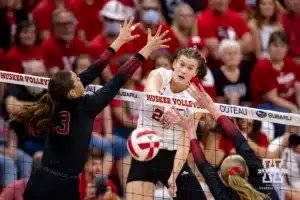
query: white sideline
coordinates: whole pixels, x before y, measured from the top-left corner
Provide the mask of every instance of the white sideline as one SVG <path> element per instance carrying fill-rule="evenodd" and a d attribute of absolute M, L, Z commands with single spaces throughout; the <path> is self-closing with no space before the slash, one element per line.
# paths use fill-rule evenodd
<path fill-rule="evenodd" d="M 278 112 L 258 109 L 239 106 L 223 104 L 216 104 L 224 115 L 232 117 L 245 118 L 276 123 L 289 125 L 300 126 L 300 115 L 295 114 Z M 183 108 L 190 107 L 194 109 L 199 112 L 208 113 L 208 111 L 204 109 L 198 108 L 195 106 L 195 102 L 193 99 L 189 99 L 175 98 L 166 96 L 147 94 L 147 93 L 124 89 L 121 89 L 115 99 L 133 102 L 142 101 L 147 104 L 149 104 L 160 106 L 165 106 L 172 105 L 178 108 Z M 49 78 L 28 75 L 10 72 L 0 70 L 0 82 L 7 83 L 30 86 L 38 87 L 47 89 Z M 96 85 L 90 85 L 86 87 L 86 93 L 90 93 L 94 92 L 104 86 Z"/>

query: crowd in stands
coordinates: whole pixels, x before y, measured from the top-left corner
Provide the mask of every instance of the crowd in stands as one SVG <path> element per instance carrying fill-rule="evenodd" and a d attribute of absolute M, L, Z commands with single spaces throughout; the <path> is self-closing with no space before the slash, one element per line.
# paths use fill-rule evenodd
<path fill-rule="evenodd" d="M 139 38 L 123 46 L 116 54 L 94 84 L 105 84 L 128 58 L 147 43 L 147 27 L 154 33 L 160 24 L 164 30 L 169 30 L 168 36 L 172 39 L 168 44 L 170 48 L 157 50 L 123 87 L 127 89 L 142 91 L 149 71 L 161 67 L 172 69 L 173 57 L 180 48 L 189 47 L 198 48 L 206 59 L 209 69 L 206 78 L 201 83 L 205 89 L 217 103 L 231 104 L 283 112 L 300 114 L 300 0 L 120 0 L 0 0 L 0 70 L 38 76 L 49 77 L 59 71 L 65 69 L 80 73 L 96 60 L 118 35 L 121 23 L 132 16 L 142 24 L 133 30 L 133 34 L 140 34 Z M 113 100 L 95 120 L 90 147 L 90 151 L 86 167 L 80 178 L 80 195 L 82 200 L 117 200 L 126 197 L 124 190 L 131 160 L 126 145 L 127 138 L 136 127 L 139 107 L 137 103 Z M 24 124 L 13 121 L 9 123 L 10 115 L 18 112 L 22 106 L 37 100 L 46 92 L 41 88 L 0 83 L 1 118 L 0 133 L 0 199 L 6 200 L 21 199 L 27 179 L 35 168 L 39 166 L 45 141 L 44 137 L 31 137 Z M 261 159 L 271 159 L 282 158 L 282 165 L 288 169 L 284 181 L 285 192 L 281 199 L 292 200 L 300 199 L 300 128 L 295 126 L 287 126 L 245 119 L 233 119 L 247 139 L 250 146 Z M 217 168 L 225 157 L 235 152 L 232 142 L 222 137 L 216 123 L 207 113 L 199 123 L 199 141 L 210 163 Z M 158 184 L 155 199 L 170 199 L 164 187 Z M 196 172 L 199 180 L 209 198 L 213 199 L 200 173 Z M 191 155 L 188 161 L 192 168 L 196 169 Z M 193 81 L 200 82 L 196 76 Z"/>

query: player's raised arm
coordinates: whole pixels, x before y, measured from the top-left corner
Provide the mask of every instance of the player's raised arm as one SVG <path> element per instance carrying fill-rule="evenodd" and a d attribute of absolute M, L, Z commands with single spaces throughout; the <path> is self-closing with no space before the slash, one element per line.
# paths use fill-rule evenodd
<path fill-rule="evenodd" d="M 247 169 L 250 176 L 249 183 L 259 191 L 256 191 L 251 189 L 255 194 L 261 197 L 268 198 L 263 195 L 267 194 L 273 199 L 278 199 L 278 195 L 272 185 L 266 185 L 263 181 L 263 174 L 259 174 L 258 171 L 260 169 L 264 169 L 264 168 L 260 160 L 255 153 L 250 147 L 245 138 L 242 134 L 238 128 L 228 117 L 224 116 L 215 104 L 211 98 L 205 91 L 201 85 L 199 85 L 199 88 L 193 84 L 192 84 L 188 91 L 193 98 L 197 101 L 198 106 L 207 109 L 220 126 L 222 133 L 232 138 L 235 147 L 237 152 L 241 156 L 237 156 L 224 160 L 223 164 L 226 160 L 226 164 L 224 164 L 224 168 L 228 167 L 227 165 L 231 164 L 234 162 L 243 163 L 246 165 L 242 167 L 238 167 L 234 173 L 240 176 Z M 191 141 L 192 148 L 196 148 L 195 146 L 195 142 Z M 226 171 L 226 176 L 229 177 L 230 173 Z M 197 154 L 195 151 L 193 154 Z M 221 166 L 221 172 L 223 167 Z M 262 192 L 265 194 L 260 193 Z"/>
<path fill-rule="evenodd" d="M 169 47 L 164 44 L 170 40 L 170 38 L 163 39 L 169 31 L 161 33 L 161 26 L 159 28 L 154 36 L 152 36 L 150 30 L 148 33 L 148 41 L 146 45 L 134 56 L 129 59 L 120 69 L 112 79 L 102 88 L 97 91 L 92 95 L 86 97 L 85 105 L 84 109 L 88 111 L 90 114 L 95 115 L 99 113 L 103 108 L 107 106 L 110 101 L 115 97 L 119 90 L 143 63 L 143 61 L 149 57 L 152 52 L 158 49 L 163 48 Z"/>
<path fill-rule="evenodd" d="M 123 25 L 121 25 L 119 36 L 117 38 L 100 56 L 100 58 L 87 69 L 79 75 L 81 81 L 84 87 L 88 85 L 98 77 L 99 77 L 101 73 L 105 68 L 108 65 L 109 61 L 116 52 L 120 49 L 122 45 L 129 41 L 133 40 L 138 37 L 140 36 L 138 35 L 133 35 L 131 34 L 132 30 L 140 24 L 138 23 L 134 25 L 133 24 L 133 20 L 132 18 L 129 22 L 125 21 Z"/>

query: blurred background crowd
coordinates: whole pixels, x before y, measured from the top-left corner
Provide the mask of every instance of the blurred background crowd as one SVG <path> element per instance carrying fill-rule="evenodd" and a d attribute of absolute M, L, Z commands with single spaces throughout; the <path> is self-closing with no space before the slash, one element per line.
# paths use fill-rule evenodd
<path fill-rule="evenodd" d="M 209 69 L 207 76 L 201 83 L 216 102 L 300 114 L 300 0 L 118 0 L 0 0 L 0 70 L 49 77 L 60 70 L 67 69 L 80 73 L 96 60 L 118 35 L 121 23 L 129 17 L 133 17 L 142 24 L 132 31 L 137 34 L 141 34 L 139 38 L 123 46 L 94 84 L 105 84 L 125 61 L 147 43 L 147 27 L 154 33 L 160 24 L 164 30 L 169 30 L 170 48 L 158 50 L 152 54 L 150 59 L 133 76 L 124 87 L 131 90 L 143 91 L 146 77 L 150 70 L 161 67 L 172 69 L 173 57 L 178 49 L 186 47 L 197 47 L 206 58 Z M 125 198 L 124 189 L 131 159 L 127 151 L 126 140 L 136 125 L 139 109 L 139 105 L 114 99 L 95 120 L 89 155 L 85 170 L 81 175 L 79 191 L 83 200 L 115 200 Z M 30 137 L 23 123 L 8 123 L 10 114 L 17 113 L 20 107 L 37 100 L 45 91 L 39 88 L 0 83 L 1 118 L 0 131 L 0 184 L 1 190 L 0 199 L 6 200 L 21 199 L 28 178 L 33 170 L 40 165 L 43 149 L 44 137 Z M 285 200 L 300 199 L 300 128 L 244 119 L 233 119 L 248 139 L 249 144 L 260 158 L 282 158 L 282 165 L 289 171 L 284 178 Z M 204 115 L 199 125 L 199 141 L 209 161 L 217 168 L 224 158 L 234 152 L 233 144 L 226 138 L 222 138 L 215 121 L 208 115 Z M 154 199 L 169 199 L 166 190 L 158 183 Z M 213 199 L 200 173 L 196 173 L 208 197 Z M 196 172 L 191 155 L 188 162 Z M 196 76 L 193 81 L 200 82 Z"/>

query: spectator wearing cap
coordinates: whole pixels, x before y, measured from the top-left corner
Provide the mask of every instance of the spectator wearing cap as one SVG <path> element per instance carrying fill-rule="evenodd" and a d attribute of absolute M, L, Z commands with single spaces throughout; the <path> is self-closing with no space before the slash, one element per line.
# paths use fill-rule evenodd
<path fill-rule="evenodd" d="M 246 21 L 242 18 L 240 14 L 236 12 L 229 9 L 229 0 L 209 0 L 209 7 L 197 16 L 198 30 L 199 36 L 204 39 L 206 45 L 209 51 L 211 58 L 209 61 L 210 67 L 219 67 L 220 65 L 218 59 L 220 58 L 219 51 L 218 52 L 220 42 L 225 39 L 236 40 L 240 43 L 241 49 L 243 53 L 247 54 L 253 52 L 252 37 L 248 30 Z"/>
<path fill-rule="evenodd" d="M 287 12 L 283 14 L 282 19 L 282 23 L 285 31 L 287 35 L 288 36 L 290 49 L 289 50 L 289 55 L 293 58 L 294 58 L 297 63 L 300 64 L 300 25 L 299 27 L 300 21 L 300 1 L 292 0 L 287 0 L 283 1 L 285 2 L 287 8 Z"/>
<path fill-rule="evenodd" d="M 88 51 L 85 43 L 78 38 L 75 33 L 75 18 L 72 12 L 64 8 L 61 8 L 54 11 L 52 16 L 53 28 L 54 34 L 48 39 L 43 41 L 40 47 L 45 64 L 51 76 L 52 75 L 59 71 L 64 69 L 69 70 L 73 70 L 73 64 L 76 56 L 87 53 Z"/>
<path fill-rule="evenodd" d="M 35 26 L 32 22 L 26 21 L 22 21 L 21 23 L 17 24 L 17 30 L 15 36 L 15 44 L 6 55 L 6 65 L 5 70 L 18 73 L 24 73 L 24 64 L 25 66 L 28 61 L 38 60 L 42 61 L 42 56 L 37 45 L 37 31 Z"/>
<path fill-rule="evenodd" d="M 79 25 L 82 29 L 84 31 L 85 35 L 87 41 L 91 41 L 97 34 L 102 32 L 103 24 L 99 17 L 101 10 L 102 9 L 104 5 L 108 0 L 73 0 L 71 3 L 72 10 L 77 19 L 78 19 Z"/>
<path fill-rule="evenodd" d="M 182 3 L 177 6 L 174 11 L 174 17 L 172 25 L 172 30 L 180 43 L 180 46 L 185 47 L 187 47 L 189 39 L 194 36 L 197 36 L 198 34 L 197 24 L 195 18 L 195 14 L 193 10 L 188 4 Z"/>
<path fill-rule="evenodd" d="M 24 178 L 15 181 L 7 185 L 6 186 L 3 190 L 0 195 L 0 200 L 23 200 L 23 194 L 25 190 L 27 182 L 28 182 L 28 178 Z M 32 173 L 37 169 L 41 167 L 41 162 L 43 153 L 42 152 L 38 152 L 34 155 L 33 160 L 33 161 L 31 165 L 31 173 Z"/>
<path fill-rule="evenodd" d="M 156 51 L 151 54 L 151 58 L 156 57 L 154 56 L 163 52 L 175 53 L 180 46 L 180 44 L 178 40 L 171 29 L 167 24 L 162 24 L 164 23 L 164 19 L 162 14 L 161 9 L 160 1 L 156 0 L 141 0 L 139 6 L 137 15 L 140 22 L 140 26 L 135 28 L 132 33 L 140 35 L 136 40 L 129 43 L 133 46 L 133 50 L 125 50 L 130 53 L 135 52 L 146 44 L 147 40 L 147 29 L 151 29 L 150 30 L 152 34 L 156 32 L 159 26 L 161 26 L 162 31 L 169 31 L 165 37 L 172 38 L 167 44 L 170 48 L 163 48 Z M 152 69 L 153 64 L 151 59 L 144 62 L 143 69 L 143 77 L 145 77 Z"/>
<path fill-rule="evenodd" d="M 120 26 L 127 18 L 127 14 L 125 6 L 121 2 L 113 0 L 114 1 L 108 1 L 103 7 L 100 13 L 100 20 L 103 24 L 103 31 L 98 34 L 88 45 L 92 59 L 96 60 L 107 47 L 115 40 L 118 35 L 120 31 Z M 103 80 L 106 81 L 110 79 L 119 69 L 119 58 L 126 53 L 134 52 L 134 50 L 132 46 L 133 44 L 128 43 L 124 45 L 119 50 L 114 57 L 116 59 L 112 59 L 109 64 L 109 67 L 106 67 L 102 73 L 103 75 Z"/>

